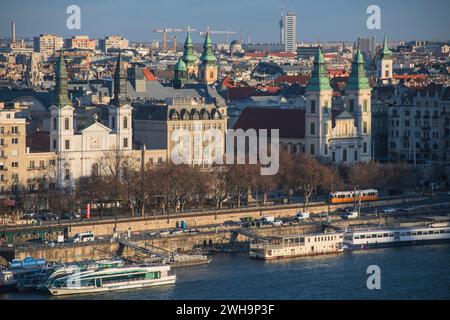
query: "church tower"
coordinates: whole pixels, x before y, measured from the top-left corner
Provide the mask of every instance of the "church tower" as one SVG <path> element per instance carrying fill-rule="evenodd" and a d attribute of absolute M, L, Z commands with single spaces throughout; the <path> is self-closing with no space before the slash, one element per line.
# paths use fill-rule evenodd
<path fill-rule="evenodd" d="M 383 46 L 378 62 L 378 77 L 381 82 L 385 84 L 389 83 L 391 79 L 392 81 L 393 75 L 393 64 L 392 51 L 389 49 L 386 35 L 384 38 L 384 42 Z"/>
<path fill-rule="evenodd" d="M 173 87 L 177 89 L 181 89 L 184 85 L 184 84 L 188 82 L 188 73 L 186 65 L 182 59 L 180 59 L 175 66 L 174 73 Z"/>
<path fill-rule="evenodd" d="M 197 58 L 194 52 L 194 46 L 191 37 L 190 32 L 188 32 L 186 40 L 184 46 L 184 50 L 182 58 L 181 58 L 185 64 L 186 67 L 188 72 L 188 77 L 190 78 L 194 78 L 197 76 L 198 70 L 197 62 Z"/>
<path fill-rule="evenodd" d="M 365 63 L 363 57 L 359 48 L 358 48 L 353 61 L 350 75 L 346 89 L 345 103 L 347 112 L 353 115 L 354 119 L 354 123 L 357 129 L 357 136 L 361 142 L 358 145 L 357 153 L 355 153 L 355 161 L 371 161 L 371 88 L 365 70 Z"/>
<path fill-rule="evenodd" d="M 218 76 L 217 59 L 213 52 L 213 46 L 209 31 L 207 32 L 203 48 L 203 52 L 201 58 L 200 57 L 201 62 L 199 70 L 199 77 L 198 75 L 199 81 L 207 84 L 211 84 L 217 81 Z"/>
<path fill-rule="evenodd" d="M 50 125 L 50 150 L 58 154 L 57 169 L 58 174 L 56 183 L 58 187 L 67 187 L 71 186 L 72 172 L 70 161 L 61 160 L 67 158 L 63 156 L 65 152 L 73 151 L 74 147 L 74 109 L 68 93 L 68 75 L 66 65 L 64 59 L 64 53 L 62 49 L 59 58 L 55 66 L 55 88 L 53 92 L 53 100 L 50 109 L 51 124 Z"/>
<path fill-rule="evenodd" d="M 116 148 L 120 150 L 132 150 L 132 107 L 130 106 L 126 92 L 127 80 L 127 72 L 126 72 L 121 53 L 119 54 L 114 75 L 114 97 L 112 103 L 108 108 L 109 112 L 109 127 L 111 130 L 111 134 L 116 134 Z"/>
<path fill-rule="evenodd" d="M 328 76 L 321 49 L 319 47 L 314 62 L 314 68 L 305 92 L 306 102 L 305 127 L 305 153 L 316 156 L 329 157 L 329 148 L 327 138 L 331 133 L 332 117 L 332 90 Z"/>

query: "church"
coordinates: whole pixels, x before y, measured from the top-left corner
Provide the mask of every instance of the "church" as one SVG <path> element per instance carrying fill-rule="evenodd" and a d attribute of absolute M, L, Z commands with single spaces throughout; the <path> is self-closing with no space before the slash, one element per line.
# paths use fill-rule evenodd
<path fill-rule="evenodd" d="M 74 115 L 74 109 L 68 95 L 67 84 L 68 75 L 62 51 L 56 67 L 56 87 L 53 102 L 50 108 L 51 123 L 50 134 L 50 151 L 55 152 L 56 156 L 57 186 L 68 188 L 72 187 L 76 179 L 82 176 L 87 176 L 98 170 L 99 161 L 109 152 L 132 150 L 132 106 L 127 103 L 126 90 L 126 72 L 124 68 L 121 55 L 119 54 L 114 76 L 114 99 L 108 108 L 108 126 L 101 123 L 96 114 L 86 123 L 81 124 Z"/>
<path fill-rule="evenodd" d="M 184 45 L 184 51 L 182 56 L 175 66 L 175 75 L 173 83 L 174 88 L 180 89 L 186 84 L 192 82 L 200 82 L 209 85 L 217 82 L 218 74 L 217 59 L 213 51 L 213 44 L 209 33 L 207 31 L 203 47 L 203 52 L 200 58 L 200 64 L 197 64 L 197 58 L 194 51 L 194 46 L 189 32 Z"/>
<path fill-rule="evenodd" d="M 246 130 L 251 129 L 279 129 L 280 145 L 292 153 L 305 152 L 326 162 L 351 164 L 357 162 L 366 162 L 372 160 L 371 131 L 371 88 L 365 71 L 364 60 L 360 50 L 358 49 L 353 59 L 350 76 L 343 94 L 343 107 L 333 109 L 333 90 L 330 84 L 322 52 L 319 48 L 314 61 L 314 68 L 305 91 L 306 109 L 256 108 L 245 108 L 233 128 Z"/>

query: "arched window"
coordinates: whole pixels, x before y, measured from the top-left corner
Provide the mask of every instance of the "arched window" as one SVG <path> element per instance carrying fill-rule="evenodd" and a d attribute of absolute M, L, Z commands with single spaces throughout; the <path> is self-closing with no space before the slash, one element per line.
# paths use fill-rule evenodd
<path fill-rule="evenodd" d="M 123 128 L 126 129 L 128 128 L 128 119 L 129 118 L 125 117 L 123 119 Z"/>
<path fill-rule="evenodd" d="M 70 125 L 69 120 L 70 122 L 69 118 L 66 117 L 64 120 L 64 128 L 65 130 L 69 130 L 70 129 Z"/>
<path fill-rule="evenodd" d="M 367 123 L 365 120 L 363 123 L 363 133 L 367 133 Z"/>
<path fill-rule="evenodd" d="M 53 117 L 53 130 L 57 130 L 57 118 L 55 117 Z"/>
<path fill-rule="evenodd" d="M 363 144 L 363 153 L 367 153 L 367 144 L 365 141 Z"/>

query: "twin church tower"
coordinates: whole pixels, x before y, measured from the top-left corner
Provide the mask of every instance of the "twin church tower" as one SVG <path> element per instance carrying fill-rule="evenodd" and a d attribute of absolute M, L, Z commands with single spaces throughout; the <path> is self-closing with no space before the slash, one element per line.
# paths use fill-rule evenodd
<path fill-rule="evenodd" d="M 206 32 L 205 41 L 203 47 L 203 52 L 200 58 L 200 64 L 197 63 L 197 56 L 195 55 L 194 46 L 189 32 L 184 45 L 184 52 L 182 56 L 175 66 L 175 75 L 173 83 L 175 88 L 182 88 L 184 84 L 192 82 L 198 82 L 207 84 L 211 84 L 217 81 L 218 75 L 217 59 L 213 51 L 213 44 L 209 32 Z"/>

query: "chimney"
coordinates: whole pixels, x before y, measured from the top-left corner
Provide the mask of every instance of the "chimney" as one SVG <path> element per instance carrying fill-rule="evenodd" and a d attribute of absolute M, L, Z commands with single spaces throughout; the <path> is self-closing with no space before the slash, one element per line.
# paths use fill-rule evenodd
<path fill-rule="evenodd" d="M 11 42 L 14 43 L 16 42 L 16 32 L 15 27 L 16 29 L 15 21 L 12 21 L 11 24 Z"/>

